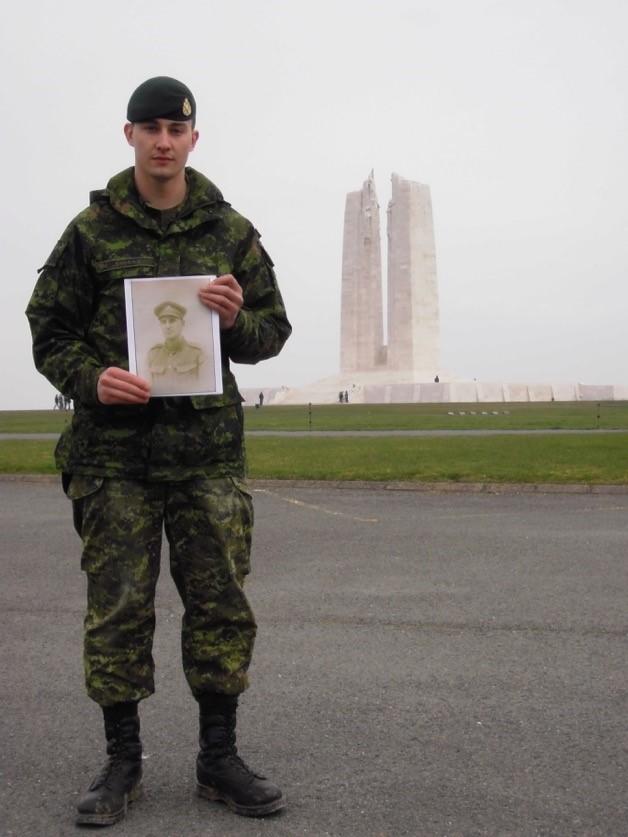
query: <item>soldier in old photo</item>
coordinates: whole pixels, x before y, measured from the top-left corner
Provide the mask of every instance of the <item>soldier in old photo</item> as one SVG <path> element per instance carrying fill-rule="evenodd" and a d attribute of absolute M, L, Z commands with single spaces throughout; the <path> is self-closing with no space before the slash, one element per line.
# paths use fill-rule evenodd
<path fill-rule="evenodd" d="M 179 386 L 187 381 L 198 381 L 201 368 L 206 359 L 202 346 L 187 341 L 182 334 L 185 322 L 186 308 L 176 302 L 165 301 L 154 307 L 154 313 L 158 320 L 162 329 L 164 341 L 150 348 L 148 355 L 147 362 L 152 382 L 174 387 Z"/>

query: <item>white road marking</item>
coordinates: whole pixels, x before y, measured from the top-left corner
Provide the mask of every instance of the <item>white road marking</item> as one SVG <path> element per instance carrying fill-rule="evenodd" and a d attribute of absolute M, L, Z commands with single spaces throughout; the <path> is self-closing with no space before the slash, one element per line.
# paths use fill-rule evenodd
<path fill-rule="evenodd" d="M 380 519 L 373 517 L 362 517 L 349 514 L 335 510 L 325 508 L 315 504 L 307 503 L 303 501 L 288 497 L 284 497 L 276 492 L 266 489 L 252 489 L 256 493 L 262 493 L 273 496 L 283 501 L 299 507 L 307 508 L 315 511 L 334 516 L 347 518 L 357 522 L 374 523 L 378 523 Z"/>

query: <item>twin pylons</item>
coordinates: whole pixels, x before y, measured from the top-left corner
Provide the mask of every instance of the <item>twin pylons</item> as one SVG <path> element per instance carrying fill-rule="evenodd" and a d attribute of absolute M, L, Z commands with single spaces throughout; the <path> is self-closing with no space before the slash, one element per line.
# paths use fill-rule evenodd
<path fill-rule="evenodd" d="M 392 175 L 392 198 L 388 206 L 387 345 L 383 338 L 382 269 L 379 214 L 373 171 L 360 190 L 347 195 L 345 210 L 342 274 L 341 329 L 341 374 L 390 371 L 396 377 L 415 381 L 438 372 L 440 363 L 439 309 L 434 236 L 430 191 L 428 186 Z"/>

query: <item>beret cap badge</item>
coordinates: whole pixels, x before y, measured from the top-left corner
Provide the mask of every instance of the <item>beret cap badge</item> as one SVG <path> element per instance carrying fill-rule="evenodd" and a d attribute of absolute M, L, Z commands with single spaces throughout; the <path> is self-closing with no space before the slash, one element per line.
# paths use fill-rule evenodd
<path fill-rule="evenodd" d="M 127 118 L 129 122 L 139 122 L 162 118 L 177 121 L 195 119 L 196 105 L 193 94 L 186 85 L 174 78 L 163 76 L 159 76 L 147 80 L 138 87 L 132 94 L 127 107 Z"/>

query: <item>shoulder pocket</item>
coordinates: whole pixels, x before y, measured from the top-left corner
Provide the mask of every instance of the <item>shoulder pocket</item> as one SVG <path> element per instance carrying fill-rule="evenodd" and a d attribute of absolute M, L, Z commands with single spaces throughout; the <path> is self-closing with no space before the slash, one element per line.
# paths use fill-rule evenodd
<path fill-rule="evenodd" d="M 41 273 L 45 268 L 54 268 L 58 263 L 70 240 L 73 230 L 71 225 L 66 229 L 61 237 L 58 241 L 42 267 L 38 268 L 37 273 Z"/>

